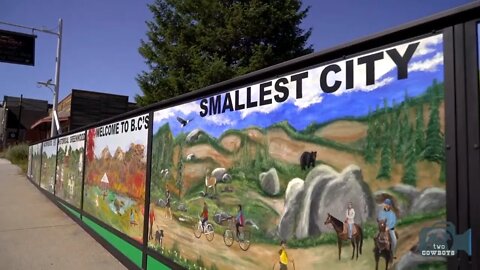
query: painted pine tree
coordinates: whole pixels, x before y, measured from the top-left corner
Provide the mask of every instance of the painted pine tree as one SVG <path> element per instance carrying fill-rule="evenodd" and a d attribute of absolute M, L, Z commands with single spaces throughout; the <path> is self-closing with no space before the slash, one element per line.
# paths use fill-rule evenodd
<path fill-rule="evenodd" d="M 379 179 L 390 179 L 391 175 L 392 164 L 391 155 L 391 148 L 389 143 L 385 142 L 382 147 L 381 158 L 380 162 L 381 162 L 380 168 L 378 174 L 376 178 Z"/>
<path fill-rule="evenodd" d="M 415 144 L 417 155 L 421 156 L 424 150 L 425 146 L 425 134 L 424 121 L 423 108 L 423 104 L 421 104 L 417 107 L 416 111 L 416 115 L 415 136 Z"/>
<path fill-rule="evenodd" d="M 434 81 L 432 88 L 430 99 L 430 117 L 426 132 L 426 139 L 424 155 L 424 159 L 441 164 L 444 159 L 444 143 L 443 136 L 440 129 L 439 104 L 439 96 L 440 86 Z"/>
<path fill-rule="evenodd" d="M 395 99 L 392 102 L 392 107 L 393 109 L 391 113 L 390 126 L 390 127 L 392 134 L 391 141 L 392 145 L 393 157 L 394 158 L 396 163 L 401 163 L 402 161 L 399 151 L 401 147 L 400 143 L 401 139 L 401 124 L 399 120 L 400 118 L 400 111 L 401 103 L 400 106 L 396 104 Z"/>
<path fill-rule="evenodd" d="M 389 130 L 388 122 L 384 121 L 382 124 L 382 135 L 381 146 L 382 148 L 381 153 L 380 166 L 379 171 L 376 178 L 379 179 L 390 179 L 391 175 L 392 165 L 392 153 L 391 138 Z M 386 109 L 384 109 L 385 113 Z M 385 115 L 384 118 L 385 120 Z"/>
<path fill-rule="evenodd" d="M 441 183 L 445 183 L 446 179 L 446 174 L 445 167 L 446 165 L 444 160 L 441 164 L 441 168 L 440 173 L 439 180 Z"/>
<path fill-rule="evenodd" d="M 416 140 L 416 136 L 414 136 L 412 127 L 408 127 L 410 136 L 407 137 L 408 144 L 407 142 L 408 147 L 406 153 L 402 182 L 409 185 L 416 186 L 417 172 L 416 165 L 418 157 L 417 158 Z"/>
<path fill-rule="evenodd" d="M 404 101 L 403 102 L 401 108 L 401 113 L 397 120 L 399 123 L 400 131 L 400 136 L 397 149 L 395 154 L 397 162 L 402 163 L 404 162 L 405 156 L 408 146 L 409 127 L 410 127 L 408 118 L 410 105 L 408 104 L 410 103 L 407 91 L 405 91 Z"/>
<path fill-rule="evenodd" d="M 179 192 L 179 197 L 181 198 L 182 196 L 183 184 L 183 171 L 184 167 L 183 152 L 183 147 L 184 141 L 183 130 L 180 135 L 178 136 L 182 138 L 179 144 L 179 159 L 177 165 L 177 172 L 176 187 L 178 188 Z"/>
<path fill-rule="evenodd" d="M 367 117 L 368 121 L 367 135 L 364 148 L 364 160 L 369 164 L 375 163 L 376 159 L 375 135 L 375 121 L 373 118 L 372 113 L 370 108 L 369 107 L 369 112 Z"/>

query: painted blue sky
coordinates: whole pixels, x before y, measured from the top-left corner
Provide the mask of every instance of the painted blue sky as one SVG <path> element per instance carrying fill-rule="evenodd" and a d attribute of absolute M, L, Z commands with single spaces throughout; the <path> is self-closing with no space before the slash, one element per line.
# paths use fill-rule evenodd
<path fill-rule="evenodd" d="M 51 155 L 56 155 L 57 149 L 57 139 L 54 139 L 53 142 L 53 144 L 48 146 L 44 146 L 42 150 L 47 156 L 48 157 L 53 156 Z"/>
<path fill-rule="evenodd" d="M 107 146 L 112 156 L 113 156 L 118 146 L 126 153 L 129 149 L 131 143 L 138 144 L 147 145 L 148 129 L 141 129 L 143 130 L 132 131 L 105 136 L 99 137 L 95 137 L 95 141 L 94 153 L 97 158 L 101 157 L 101 153 Z M 132 119 L 137 119 L 139 116 L 127 119 L 118 122 L 110 123 L 112 124 L 119 123 L 127 120 L 129 124 Z M 146 157 L 146 149 L 144 152 L 144 157 Z"/>
<path fill-rule="evenodd" d="M 290 98 L 284 103 L 278 103 L 235 112 L 228 112 L 218 115 L 207 116 L 203 118 L 199 116 L 200 109 L 199 100 L 154 112 L 154 133 L 168 121 L 175 137 L 181 131 L 180 126 L 176 119 L 176 115 L 186 119 L 193 118 L 193 121 L 186 126 L 183 131 L 188 132 L 196 128 L 203 129 L 213 136 L 217 137 L 227 130 L 232 128 L 241 129 L 254 125 L 264 128 L 282 121 L 287 121 L 298 130 L 303 130 L 313 122 L 321 123 L 345 117 L 358 117 L 366 115 L 370 108 L 374 109 L 378 105 L 383 106 L 384 98 L 388 100 L 390 107 L 394 99 L 397 104 L 403 101 L 406 90 L 409 97 L 416 97 L 425 92 L 435 79 L 439 82 L 443 82 L 443 41 L 441 34 L 419 40 L 420 43 L 409 63 L 408 79 L 397 80 L 397 70 L 393 61 L 385 54 L 384 59 L 375 62 L 375 85 L 366 86 L 365 72 L 365 65 L 354 66 L 354 88 L 346 90 L 344 83 L 334 94 L 326 94 L 320 89 L 318 79 L 325 65 L 308 68 L 310 77 L 303 82 L 303 99 L 295 99 L 296 89 L 294 83 L 289 83 Z M 336 74 L 332 73 L 326 78 L 331 86 L 334 80 L 342 80 L 345 76 L 343 71 Z M 410 43 L 418 42 L 418 40 L 393 47 L 402 55 Z M 258 97 L 259 83 L 252 85 L 247 85 L 252 87 L 252 97 Z M 355 63 L 357 58 L 363 55 L 336 62 L 344 70 L 346 60 L 353 59 Z M 240 100 L 245 100 L 247 86 L 240 88 Z M 238 89 L 227 89 L 232 92 Z M 378 52 L 374 51 L 367 54 Z"/>
<path fill-rule="evenodd" d="M 60 145 L 58 147 L 63 149 L 65 152 L 67 148 L 69 146 L 71 146 L 72 150 L 77 150 L 85 146 L 83 145 L 85 144 L 83 140 L 80 140 L 82 141 L 78 141 L 69 143 L 58 144 Z M 72 134 L 64 137 L 71 137 L 79 135 L 84 132 L 80 132 Z"/>
<path fill-rule="evenodd" d="M 32 152 L 33 155 L 37 155 L 40 154 L 41 150 L 41 147 L 42 143 L 38 143 L 38 144 L 31 146 L 33 147 Z"/>
<path fill-rule="evenodd" d="M 135 95 L 141 92 L 134 78 L 147 67 L 138 52 L 141 39 L 145 38 L 147 29 L 145 22 L 153 17 L 146 5 L 154 0 L 117 1 L 107 0 L 64 1 L 60 0 L 16 0 L 14 1 L 1 1 L 0 21 L 41 28 L 55 29 L 58 23 L 58 18 L 64 18 L 64 35 L 62 51 L 62 63 L 60 85 L 60 100 L 68 95 L 72 88 L 107 92 L 129 96 L 132 102 Z M 414 20 L 470 2 L 472 0 L 415 0 L 389 1 L 367 0 L 362 1 L 342 0 L 330 1 L 304 0 L 302 5 L 311 7 L 310 11 L 301 26 L 303 29 L 312 28 L 312 34 L 308 41 L 316 51 L 322 50 L 391 28 Z M 22 94 L 26 97 L 52 101 L 52 95 L 48 89 L 36 87 L 36 81 L 45 81 L 54 77 L 56 41 L 55 37 L 47 34 L 37 33 L 36 48 L 36 63 L 35 67 L 0 63 L 0 99 L 3 95 L 16 96 Z M 0 29 L 31 33 L 31 31 L 0 25 Z"/>

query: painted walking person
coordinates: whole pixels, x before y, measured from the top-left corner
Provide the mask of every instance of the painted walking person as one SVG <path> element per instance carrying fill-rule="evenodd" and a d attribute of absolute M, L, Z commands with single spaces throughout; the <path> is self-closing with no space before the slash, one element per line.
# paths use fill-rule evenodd
<path fill-rule="evenodd" d="M 169 190 L 167 188 L 166 193 L 166 209 L 165 218 L 170 217 L 168 218 L 173 219 L 171 208 L 171 194 Z"/>
<path fill-rule="evenodd" d="M 283 239 L 280 244 L 281 245 L 281 249 L 278 251 L 279 255 L 279 260 L 278 262 L 279 266 L 279 270 L 288 270 L 288 265 L 289 261 L 291 261 L 293 266 L 293 269 L 295 270 L 295 264 L 293 258 L 289 258 L 289 257 L 286 251 L 286 243 Z M 276 262 L 273 267 L 274 270 L 275 268 Z"/>
<path fill-rule="evenodd" d="M 149 234 L 149 239 L 153 239 L 153 224 L 156 218 L 155 216 L 155 212 L 153 206 L 154 208 L 154 204 L 152 204 L 150 205 L 149 214 L 149 223 L 150 227 Z"/>
<path fill-rule="evenodd" d="M 203 210 L 201 214 L 202 224 L 202 230 L 205 234 L 205 228 L 208 221 L 208 207 L 206 202 L 204 202 Z"/>
<path fill-rule="evenodd" d="M 237 239 L 240 239 L 240 227 L 244 227 L 244 224 L 245 220 L 244 215 L 242 209 L 242 205 L 239 204 L 238 206 L 238 210 L 236 218 L 236 231 Z"/>

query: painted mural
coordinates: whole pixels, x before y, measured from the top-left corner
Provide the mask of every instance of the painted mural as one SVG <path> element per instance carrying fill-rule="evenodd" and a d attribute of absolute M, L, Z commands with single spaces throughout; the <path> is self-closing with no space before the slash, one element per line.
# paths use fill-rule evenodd
<path fill-rule="evenodd" d="M 83 176 L 84 152 L 85 136 L 85 132 L 78 133 L 63 137 L 58 139 L 57 165 L 56 174 L 55 195 L 60 198 L 70 203 L 77 208 L 81 207 L 82 186 Z"/>
<path fill-rule="evenodd" d="M 42 143 L 39 143 L 32 146 L 32 167 L 31 172 L 32 176 L 31 176 L 35 183 L 39 184 L 40 182 L 41 167 L 42 149 Z"/>
<path fill-rule="evenodd" d="M 43 142 L 42 151 L 42 161 L 41 159 L 42 167 L 40 179 L 40 186 L 44 189 L 54 194 L 55 176 L 55 172 L 57 148 L 57 139 L 53 139 L 45 142 Z"/>
<path fill-rule="evenodd" d="M 280 262 L 288 265 L 289 269 L 375 269 L 374 240 L 384 228 L 394 228 L 398 239 L 392 263 L 410 266 L 414 259 L 409 252 L 417 245 L 419 230 L 445 219 L 445 190 L 443 44 L 442 34 L 395 46 L 381 49 L 329 64 L 324 64 L 221 94 L 154 112 L 150 209 L 149 217 L 149 247 L 189 269 L 279 269 Z M 431 262 L 427 259 L 422 267 L 446 267 L 444 262 Z M 382 270 L 385 262 L 382 257 L 379 263 Z M 337 236 L 345 240 L 337 244 Z"/>
<path fill-rule="evenodd" d="M 31 178 L 32 176 L 32 158 L 33 146 L 29 146 L 28 156 L 27 169 L 27 176 Z"/>
<path fill-rule="evenodd" d="M 84 210 L 102 221 L 139 242 L 143 242 L 143 216 L 145 196 L 147 143 L 149 116 L 147 114 L 87 130 L 85 179 L 84 190 Z"/>

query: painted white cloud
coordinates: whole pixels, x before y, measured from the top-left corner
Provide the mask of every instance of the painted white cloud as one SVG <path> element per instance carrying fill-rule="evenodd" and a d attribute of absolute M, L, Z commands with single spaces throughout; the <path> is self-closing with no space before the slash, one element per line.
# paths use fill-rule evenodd
<path fill-rule="evenodd" d="M 327 81 L 330 86 L 337 80 L 342 81 L 342 84 L 338 90 L 331 94 L 338 96 L 347 93 L 357 91 L 371 91 L 387 85 L 394 82 L 396 79 L 396 73 L 388 77 L 384 77 L 390 72 L 396 69 L 396 65 L 385 52 L 383 59 L 375 62 L 375 84 L 371 85 L 366 85 L 366 65 L 357 65 L 359 57 L 362 57 L 363 55 L 349 59 L 354 61 L 354 87 L 350 89 L 345 89 L 346 87 L 345 83 L 343 83 L 345 77 L 346 61 L 337 62 L 336 64 L 340 66 L 342 70 L 336 74 L 332 72 L 328 74 Z M 435 51 L 435 46 L 442 42 L 442 35 L 437 35 L 419 40 L 393 47 L 402 55 L 404 54 L 409 44 L 421 41 L 411 59 L 415 59 L 421 56 L 427 55 Z M 425 60 L 419 62 L 428 62 L 423 65 L 436 64 L 441 64 L 444 60 L 438 58 L 436 53 L 433 57 L 434 61 Z M 411 63 L 409 66 L 409 72 L 415 71 L 419 71 L 415 65 L 413 70 Z M 320 74 L 324 67 L 321 67 L 315 77 L 319 78 Z"/>
<path fill-rule="evenodd" d="M 267 114 L 275 110 L 281 106 L 281 103 L 276 103 L 273 96 L 279 94 L 274 91 L 274 86 L 277 80 L 278 79 L 274 79 L 271 86 L 267 87 L 266 90 L 270 90 L 273 92 L 265 98 L 272 99 L 272 103 L 267 105 L 259 106 L 252 108 L 246 109 L 239 111 L 240 113 L 241 119 L 243 119 L 250 114 L 256 112 Z M 251 90 L 251 94 L 250 101 L 253 102 L 259 102 L 259 98 L 260 84 L 256 84 L 254 85 L 250 85 Z M 239 98 L 239 104 L 246 104 L 247 98 L 247 87 L 238 89 L 240 94 L 238 94 Z M 293 99 L 292 96 L 294 88 L 294 83 L 290 83 L 283 85 L 289 89 L 289 96 L 288 100 Z M 230 94 L 232 100 L 232 104 L 236 103 L 235 91 L 231 91 Z M 222 94 L 222 101 L 224 100 L 225 94 Z"/>
<path fill-rule="evenodd" d="M 112 156 L 118 147 L 119 147 L 125 152 L 129 150 L 131 143 L 144 145 L 146 148 L 148 137 L 148 129 L 143 129 L 141 130 L 132 131 L 99 137 L 95 137 L 95 145 L 94 150 L 95 156 L 100 157 L 103 150 L 104 150 L 107 146 Z M 130 123 L 131 119 L 137 119 L 137 117 L 130 118 L 124 119 Z M 146 157 L 146 149 L 144 152 L 144 157 Z M 119 123 L 123 121 L 121 121 L 114 123 Z"/>
<path fill-rule="evenodd" d="M 309 77 L 304 80 L 303 87 L 303 94 L 301 99 L 296 99 L 292 94 L 296 94 L 296 88 L 291 91 L 290 99 L 293 100 L 293 104 L 300 110 L 304 109 L 312 105 L 320 103 L 323 99 L 322 93 L 319 80 L 321 71 L 324 68 L 316 68 L 309 71 Z M 333 83 L 328 76 L 327 79 L 329 85 L 333 84 Z"/>
<path fill-rule="evenodd" d="M 413 59 L 426 55 L 435 51 L 435 46 L 439 44 L 443 41 L 443 37 L 442 33 L 437 35 L 425 38 L 420 40 L 421 41 L 416 50 L 415 53 L 412 58 Z M 404 44 L 406 45 L 401 45 L 396 48 L 400 48 L 403 53 L 405 51 L 408 44 Z"/>
<path fill-rule="evenodd" d="M 438 52 L 432 58 L 421 61 L 414 62 L 409 65 L 409 72 L 415 71 L 432 72 L 436 71 L 438 67 L 438 66 L 443 64 L 443 54 L 442 52 Z"/>
<path fill-rule="evenodd" d="M 363 91 L 368 92 L 385 86 L 396 81 L 396 72 L 386 77 L 386 75 L 396 69 L 396 65 L 385 52 L 383 59 L 375 62 L 375 84 L 366 86 L 366 64 L 358 65 L 358 58 L 373 53 L 371 52 L 334 63 L 340 66 L 341 71 L 337 73 L 330 72 L 327 77 L 327 81 L 328 85 L 332 85 L 337 81 L 341 82 L 340 88 L 332 94 L 337 96 L 356 91 Z M 323 65 L 308 70 L 309 77 L 303 80 L 303 85 L 302 98 L 296 99 L 296 82 L 291 82 L 291 76 L 303 72 L 302 71 L 280 76 L 288 79 L 288 84 L 283 85 L 289 89 L 289 98 L 283 103 L 289 103 L 293 104 L 300 110 L 322 102 L 324 93 L 321 89 L 319 80 L 321 72 L 327 65 Z M 443 37 L 441 34 L 433 36 L 392 47 L 380 50 L 384 51 L 394 47 L 402 56 L 410 43 L 420 42 L 411 60 L 409 67 L 409 72 L 416 71 L 434 71 L 439 65 L 443 63 L 443 53 L 438 53 L 427 59 L 417 61 L 412 63 L 412 61 L 421 57 L 435 52 L 435 47 L 442 42 Z M 220 125 L 225 125 L 235 123 L 232 119 L 227 116 L 233 113 L 240 113 L 241 120 L 253 113 L 267 114 L 279 109 L 282 104 L 275 102 L 274 95 L 280 94 L 274 90 L 275 83 L 279 79 L 273 79 L 271 86 L 266 89 L 273 91 L 267 98 L 272 99 L 272 104 L 245 109 L 238 112 L 231 112 L 227 111 L 223 114 L 217 115 L 209 115 L 203 118 L 212 123 Z M 182 105 L 158 111 L 154 113 L 154 121 L 157 122 L 174 117 L 180 113 L 186 116 L 194 112 L 196 116 L 200 111 L 199 102 L 192 102 Z M 245 104 L 247 99 L 247 87 L 251 87 L 251 102 L 259 102 L 260 83 L 249 85 L 239 89 L 239 104 Z M 345 77 L 346 61 L 353 60 L 354 64 L 354 80 L 352 89 L 346 89 Z M 236 104 L 235 89 L 229 92 L 233 104 Z M 225 99 L 225 93 L 221 95 L 222 107 Z"/>
<path fill-rule="evenodd" d="M 368 92 L 384 86 L 389 84 L 391 83 L 396 79 L 393 77 L 386 77 L 386 78 L 379 80 L 377 80 L 375 84 L 367 86 L 363 86 L 362 89 L 362 91 Z"/>
<path fill-rule="evenodd" d="M 219 114 L 215 115 L 212 115 L 204 117 L 205 120 L 219 126 L 225 126 L 234 125 L 236 122 L 228 117 L 227 114 Z"/>
<path fill-rule="evenodd" d="M 184 104 L 164 109 L 154 112 L 154 122 L 159 122 L 163 120 L 178 116 L 182 114 L 186 116 L 192 113 L 198 114 L 199 110 L 199 105 L 195 102 L 190 102 Z"/>

